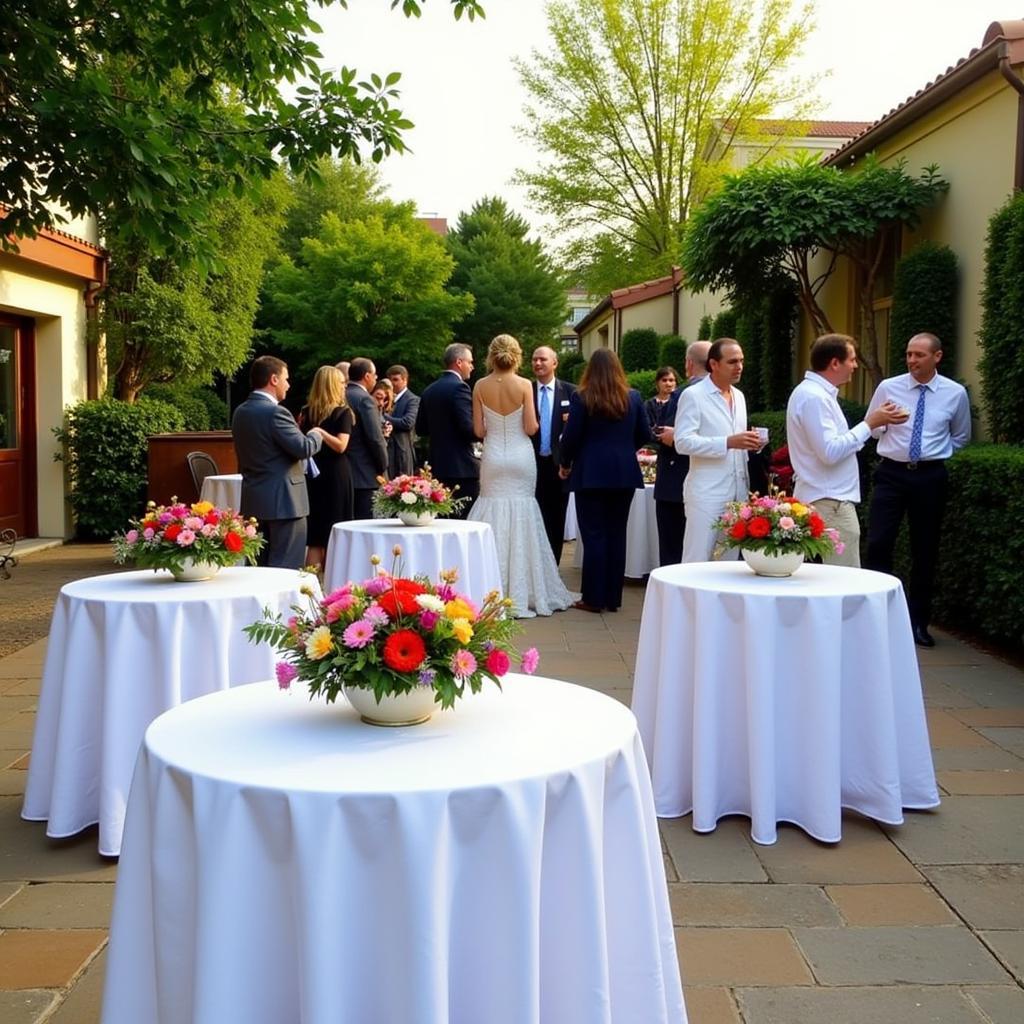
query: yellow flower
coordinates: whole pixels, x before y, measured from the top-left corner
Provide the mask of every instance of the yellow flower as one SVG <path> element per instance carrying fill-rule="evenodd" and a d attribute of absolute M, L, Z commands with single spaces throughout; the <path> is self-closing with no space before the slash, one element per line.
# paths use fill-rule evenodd
<path fill-rule="evenodd" d="M 315 629 L 306 640 L 305 648 L 306 654 L 311 660 L 319 660 L 326 656 L 332 650 L 334 645 L 329 626 L 320 626 Z"/>
<path fill-rule="evenodd" d="M 191 509 L 192 512 L 197 515 L 204 516 L 208 513 L 213 510 L 214 506 L 210 501 L 201 501 L 200 502 L 192 504 Z"/>
<path fill-rule="evenodd" d="M 791 511 L 793 515 L 800 517 L 805 516 L 808 511 L 807 506 L 795 501 L 791 503 Z"/>
<path fill-rule="evenodd" d="M 469 622 L 475 621 L 477 614 L 465 601 L 460 598 L 456 598 L 447 602 L 445 606 L 445 615 L 450 619 L 456 619 L 461 618 Z"/>
<path fill-rule="evenodd" d="M 452 620 L 452 624 L 453 634 L 460 643 L 467 644 L 471 639 L 473 635 L 473 630 L 468 619 L 463 617 L 459 617 Z"/>

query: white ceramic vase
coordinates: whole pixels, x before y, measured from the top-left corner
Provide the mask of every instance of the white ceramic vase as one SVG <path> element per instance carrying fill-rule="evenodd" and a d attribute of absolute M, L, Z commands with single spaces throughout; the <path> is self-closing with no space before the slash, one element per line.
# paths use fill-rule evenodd
<path fill-rule="evenodd" d="M 213 578 L 220 570 L 221 565 L 204 562 L 197 562 L 190 558 L 186 558 L 180 571 L 172 570 L 174 579 L 179 582 L 199 581 Z"/>
<path fill-rule="evenodd" d="M 435 513 L 431 512 L 424 512 L 418 513 L 410 511 L 399 511 L 398 517 L 404 525 L 411 527 L 431 525 L 435 518 Z"/>
<path fill-rule="evenodd" d="M 743 558 L 749 567 L 758 575 L 772 577 L 789 577 L 800 567 L 804 560 L 803 552 L 789 552 L 775 555 L 769 554 L 761 550 L 744 549 L 740 550 Z"/>
<path fill-rule="evenodd" d="M 373 690 L 343 684 L 343 691 L 346 698 L 364 722 L 373 725 L 394 727 L 416 725 L 427 721 L 440 706 L 434 700 L 435 692 L 432 686 L 417 686 L 405 693 L 384 695 L 378 704 Z"/>

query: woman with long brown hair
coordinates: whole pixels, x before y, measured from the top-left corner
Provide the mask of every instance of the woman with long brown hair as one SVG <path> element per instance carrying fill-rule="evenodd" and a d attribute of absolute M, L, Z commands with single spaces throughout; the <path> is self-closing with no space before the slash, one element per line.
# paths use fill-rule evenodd
<path fill-rule="evenodd" d="M 355 420 L 345 398 L 344 374 L 334 366 L 321 366 L 315 373 L 307 401 L 298 418 L 299 425 L 306 432 L 319 425 L 323 432 L 323 446 L 314 458 L 320 475 L 307 478 L 310 511 L 307 523 L 307 542 L 306 565 L 322 567 L 332 525 L 337 522 L 353 519 L 353 486 L 351 470 L 346 452 Z"/>
<path fill-rule="evenodd" d="M 561 476 L 569 480 L 569 489 L 574 492 L 579 533 L 583 546 L 582 599 L 574 606 L 588 612 L 617 611 L 621 604 L 626 555 L 627 522 L 634 493 L 645 486 L 636 456 L 637 449 L 653 440 L 641 396 L 629 386 L 620 362 L 613 350 L 601 348 L 591 355 L 576 393 L 570 399 L 569 417 L 560 443 Z"/>

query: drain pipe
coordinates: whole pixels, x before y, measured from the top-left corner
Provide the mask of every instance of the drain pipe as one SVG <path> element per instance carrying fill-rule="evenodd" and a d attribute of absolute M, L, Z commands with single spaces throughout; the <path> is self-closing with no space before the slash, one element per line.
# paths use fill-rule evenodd
<path fill-rule="evenodd" d="M 1002 76 L 1019 94 L 1018 103 L 1017 131 L 1014 176 L 1013 188 L 1015 192 L 1024 189 L 1024 81 L 1014 72 L 1010 63 L 1008 48 L 1004 42 L 1001 48 L 999 59 L 999 70 Z"/>

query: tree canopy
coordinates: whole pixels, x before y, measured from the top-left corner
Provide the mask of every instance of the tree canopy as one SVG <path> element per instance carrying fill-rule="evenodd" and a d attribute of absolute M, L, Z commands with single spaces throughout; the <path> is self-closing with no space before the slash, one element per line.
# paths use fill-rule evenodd
<path fill-rule="evenodd" d="M 281 161 L 294 173 L 315 173 L 315 161 L 333 152 L 359 159 L 365 147 L 374 161 L 404 146 L 401 134 L 411 126 L 396 106 L 398 72 L 359 79 L 355 70 L 343 67 L 335 74 L 320 68 L 321 53 L 311 38 L 319 29 L 305 0 L 253 0 L 229 4 L 216 0 L 48 0 L 7 0 L 0 24 L 0 137 L 5 141 L 0 170 L 0 202 L 7 210 L 0 222 L 0 238 L 31 235 L 58 222 L 55 204 L 77 215 L 121 207 L 120 225 L 155 251 L 210 264 L 214 251 L 215 202 L 230 194 L 241 195 L 253 179 L 270 177 Z M 484 14 L 477 0 L 449 0 L 456 17 Z M 419 16 L 422 0 L 390 0 L 408 16 Z M 321 7 L 346 0 L 314 0 Z"/>
<path fill-rule="evenodd" d="M 476 303 L 473 310 L 456 325 L 458 339 L 482 348 L 498 333 L 512 333 L 526 346 L 549 343 L 567 314 L 567 294 L 565 286 L 539 241 L 528 239 L 529 226 L 523 218 L 510 210 L 502 198 L 487 197 L 475 203 L 469 212 L 463 212 L 446 242 L 456 264 L 448 287 L 453 293 L 471 295 Z"/>
<path fill-rule="evenodd" d="M 544 157 L 539 168 L 521 170 L 517 176 L 535 205 L 571 236 L 565 258 L 596 295 L 634 281 L 665 275 L 678 260 L 682 224 L 728 165 L 736 139 L 765 141 L 765 153 L 783 137 L 765 135 L 762 118 L 805 116 L 809 82 L 789 73 L 789 63 L 800 52 L 811 31 L 811 5 L 794 0 L 754 0 L 746 5 L 725 0 L 553 0 L 547 6 L 550 48 L 518 63 L 518 71 L 530 97 L 523 134 Z"/>
<path fill-rule="evenodd" d="M 876 384 L 883 376 L 873 308 L 876 279 L 884 257 L 895 243 L 895 232 L 904 225 L 912 227 L 919 221 L 922 209 L 936 202 L 949 186 L 933 167 L 924 168 L 920 177 L 908 175 L 902 162 L 887 167 L 870 155 L 860 167 L 848 172 L 822 165 L 813 155 L 783 164 L 749 167 L 738 174 L 727 176 L 721 189 L 706 199 L 687 225 L 682 262 L 690 289 L 724 289 L 736 301 L 760 292 L 776 271 L 782 270 L 796 280 L 801 304 L 820 334 L 834 330 L 817 297 L 842 256 L 852 261 L 859 271 L 860 357 Z"/>
<path fill-rule="evenodd" d="M 424 382 L 440 372 L 444 347 L 453 339 L 452 325 L 472 309 L 472 297 L 448 293 L 445 287 L 455 265 L 442 239 L 414 217 L 412 205 L 383 201 L 367 216 L 344 221 L 333 211 L 324 215 L 315 236 L 304 239 L 297 260 L 286 258 L 270 271 L 265 286 L 266 300 L 262 320 L 269 328 L 272 344 L 296 355 L 293 361 L 301 372 L 359 356 L 369 356 L 383 369 L 390 363 L 403 363 L 416 381 Z"/>

